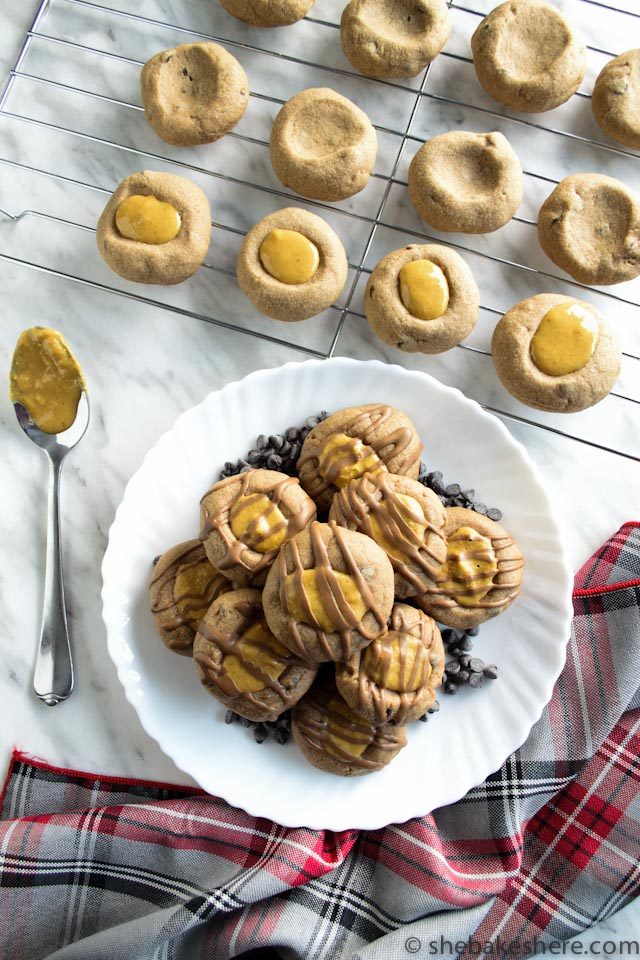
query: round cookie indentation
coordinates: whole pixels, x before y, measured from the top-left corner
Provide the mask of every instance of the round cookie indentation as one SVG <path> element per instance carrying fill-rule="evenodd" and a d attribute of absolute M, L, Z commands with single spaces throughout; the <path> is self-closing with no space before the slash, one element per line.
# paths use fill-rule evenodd
<path fill-rule="evenodd" d="M 409 312 L 420 320 L 432 320 L 437 319 L 443 315 L 447 308 L 449 300 L 449 289 L 447 280 L 441 268 L 428 259 L 408 261 L 401 269 L 399 275 L 400 296 L 402 301 Z"/>
<path fill-rule="evenodd" d="M 237 277 L 239 286 L 256 308 L 266 315 L 279 320 L 294 322 L 319 314 L 333 304 L 346 284 L 348 267 L 346 255 L 340 239 L 323 219 L 301 208 L 285 208 L 267 216 L 253 227 L 246 236 L 237 260 Z M 276 230 L 296 232 L 309 241 L 317 250 L 319 260 L 317 268 L 309 280 L 297 283 L 285 282 L 273 276 L 264 266 L 260 252 L 267 237 Z"/>
<path fill-rule="evenodd" d="M 248 104 L 249 90 L 247 77 L 239 62 L 224 47 L 212 42 L 201 42 L 181 45 L 159 52 L 144 65 L 141 75 L 141 95 L 147 121 L 158 136 L 167 143 L 179 146 L 190 146 L 214 142 L 223 136 L 237 124 L 244 114 Z"/>
<path fill-rule="evenodd" d="M 388 254 L 376 265 L 368 281 L 364 299 L 366 316 L 373 331 L 385 342 L 406 352 L 439 353 L 450 349 L 470 334 L 477 321 L 479 310 L 479 291 L 471 270 L 461 256 L 449 248 L 438 245 L 419 245 L 413 244 Z M 430 261 L 438 267 L 446 280 L 448 295 L 446 308 L 442 314 L 434 319 L 424 320 L 417 317 L 408 309 L 402 298 L 400 280 L 401 271 L 409 263 Z"/>
<path fill-rule="evenodd" d="M 305 17 L 314 4 L 315 0 L 220 0 L 221 6 L 234 17 L 252 26 L 263 27 L 278 27 L 292 24 Z"/>
<path fill-rule="evenodd" d="M 609 393 L 620 371 L 621 351 L 613 334 L 593 306 L 584 302 L 556 294 L 540 294 L 519 302 L 500 319 L 494 331 L 492 341 L 492 354 L 497 374 L 504 387 L 521 402 L 536 409 L 554 412 L 575 412 L 596 404 Z M 562 375 L 555 376 L 541 371 L 532 358 L 531 343 L 543 319 L 553 308 L 575 304 L 595 319 L 598 325 L 598 336 L 592 355 L 578 370 Z"/>
<path fill-rule="evenodd" d="M 192 275 L 202 263 L 208 251 L 211 235 L 211 213 L 208 200 L 202 190 L 189 180 L 172 174 L 144 171 L 132 174 L 123 181 L 112 195 L 98 221 L 96 235 L 98 249 L 105 262 L 121 277 L 135 282 L 168 285 L 182 282 Z M 174 208 L 180 219 L 180 228 L 175 238 L 159 243 L 145 242 L 123 236 L 118 229 L 116 220 L 118 211 L 123 203 L 133 196 L 140 197 L 151 197 Z"/>
<path fill-rule="evenodd" d="M 472 36 L 471 44 L 474 66 L 481 85 L 493 98 L 506 105 L 523 112 L 536 112 L 549 110 L 568 100 L 577 90 L 584 77 L 586 66 L 586 49 L 575 37 L 569 24 L 558 10 L 543 0 L 509 0 L 491 11 L 482 21 Z"/>
<path fill-rule="evenodd" d="M 522 199 L 523 191 L 523 176 L 520 162 L 507 140 L 499 133 L 479 134 L 462 131 L 453 131 L 435 137 L 425 143 L 415 155 L 409 169 L 409 196 L 418 214 L 435 229 L 445 232 L 482 233 L 494 231 L 508 222 L 514 215 Z"/>
<path fill-rule="evenodd" d="M 592 94 L 591 103 L 594 118 L 602 130 L 609 136 L 628 147 L 640 149 L 640 49 L 633 49 L 609 61 L 597 77 Z"/>
<path fill-rule="evenodd" d="M 572 175 L 561 181 L 542 205 L 538 218 L 538 237 L 543 250 L 551 260 L 581 283 L 592 285 L 608 285 L 630 280 L 640 275 L 640 200 L 622 181 L 601 174 L 587 173 Z"/>
<path fill-rule="evenodd" d="M 450 31 L 449 17 L 445 0 L 351 0 L 342 12 L 340 33 L 343 51 L 354 67 L 365 76 L 383 78 L 403 78 L 415 76 L 433 60 L 446 44 Z"/>
<path fill-rule="evenodd" d="M 373 170 L 377 149 L 377 140 L 375 131 L 367 115 L 348 99 L 328 88 L 311 88 L 295 95 L 282 107 L 275 119 L 270 140 L 270 154 L 274 172 L 284 186 L 307 198 L 330 201 L 348 198 L 365 187 Z"/>
<path fill-rule="evenodd" d="M 280 229 L 273 229 L 262 242 L 259 251 L 260 260 L 265 270 L 275 279 L 288 284 L 298 284 L 307 282 L 313 277 L 318 268 L 320 259 L 318 249 L 307 237 L 296 231 Z"/>

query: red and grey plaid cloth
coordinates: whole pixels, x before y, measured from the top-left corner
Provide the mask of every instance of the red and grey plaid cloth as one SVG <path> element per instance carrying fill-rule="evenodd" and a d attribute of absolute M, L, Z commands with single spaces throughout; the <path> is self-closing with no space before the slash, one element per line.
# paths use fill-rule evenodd
<path fill-rule="evenodd" d="M 567 939 L 624 906 L 640 888 L 640 523 L 628 523 L 579 570 L 575 581 L 573 626 L 566 665 L 547 708 L 526 742 L 499 771 L 457 803 L 421 819 L 367 833 L 286 829 L 192 790 L 57 769 L 19 754 L 14 755 L 1 803 L 0 840 L 0 960 L 153 960 L 224 960 L 250 952 L 256 958 L 364 960 L 484 954 L 496 956 L 529 955 L 554 941 Z"/>

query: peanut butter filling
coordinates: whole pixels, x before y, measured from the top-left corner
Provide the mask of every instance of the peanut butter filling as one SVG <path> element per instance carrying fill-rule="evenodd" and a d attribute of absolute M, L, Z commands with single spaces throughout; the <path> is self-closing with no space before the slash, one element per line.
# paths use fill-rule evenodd
<path fill-rule="evenodd" d="M 415 692 L 425 685 L 431 673 L 428 651 L 420 638 L 406 633 L 391 630 L 384 638 L 375 641 L 365 650 L 361 666 L 367 678 L 380 688 L 400 693 Z"/>
<path fill-rule="evenodd" d="M 333 570 L 329 579 L 323 569 L 315 568 L 287 575 L 284 586 L 288 614 L 295 620 L 315 626 L 327 633 L 343 630 L 348 626 L 359 623 L 367 612 L 367 607 L 357 584 L 352 576 Z M 348 611 L 348 619 L 344 615 L 345 606 Z"/>
<path fill-rule="evenodd" d="M 13 354 L 10 376 L 10 398 L 13 403 L 19 403 L 26 408 L 33 423 L 42 431 L 49 434 L 62 433 L 74 423 L 81 394 L 86 387 L 81 368 L 60 333 L 52 329 L 41 327 L 33 327 L 26 330 L 20 335 Z"/>
<path fill-rule="evenodd" d="M 183 621 L 195 631 L 214 599 L 219 587 L 220 575 L 207 559 L 197 562 L 184 564 L 178 567 L 173 587 L 173 596 L 177 610 Z"/>
<path fill-rule="evenodd" d="M 263 241 L 259 250 L 259 256 L 263 267 L 273 278 L 285 284 L 296 285 L 308 282 L 315 274 L 318 268 L 320 259 L 317 247 L 304 235 L 296 231 L 278 228 L 271 231 Z"/>
<path fill-rule="evenodd" d="M 438 584 L 441 591 L 454 599 L 461 606 L 468 607 L 477 606 L 492 588 L 494 578 L 498 571 L 498 564 L 495 551 L 491 540 L 470 527 L 461 527 L 448 538 L 447 555 Z"/>
<path fill-rule="evenodd" d="M 279 548 L 287 536 L 288 522 L 277 504 L 264 494 L 255 493 L 239 496 L 234 502 L 230 510 L 230 527 L 234 536 L 256 552 L 263 554 Z"/>
<path fill-rule="evenodd" d="M 218 684 L 222 686 L 226 677 L 235 689 L 236 694 L 260 692 L 268 686 L 270 681 L 277 681 L 285 670 L 291 658 L 290 652 L 278 642 L 268 629 L 265 621 L 259 620 L 250 626 L 233 646 L 232 651 L 224 655 L 221 664 Z"/>
<path fill-rule="evenodd" d="M 401 299 L 404 305 L 411 314 L 419 319 L 428 321 L 441 317 L 446 311 L 449 301 L 449 286 L 445 275 L 441 268 L 431 261 L 426 259 L 408 261 L 399 272 L 399 283 Z"/>
<path fill-rule="evenodd" d="M 372 512 L 369 517 L 370 535 L 389 556 L 402 563 L 407 562 L 407 550 L 405 544 L 411 544 L 407 539 L 407 529 L 416 535 L 414 541 L 423 541 L 427 528 L 427 522 L 421 507 L 416 499 L 408 495 L 396 493 L 392 500 L 382 500 L 379 510 Z M 390 508 L 394 513 L 393 519 L 389 518 L 389 522 L 381 526 L 382 514 L 389 513 Z M 403 530 L 404 534 L 404 541 L 395 534 L 392 525 Z"/>
<path fill-rule="evenodd" d="M 585 366 L 595 351 L 599 336 L 599 324 L 595 316 L 587 309 L 579 303 L 563 303 L 552 308 L 544 315 L 533 336 L 530 347 L 531 357 L 537 368 L 549 376 L 561 376 L 575 372 Z"/>
<path fill-rule="evenodd" d="M 375 736 L 375 730 L 370 723 L 356 716 L 347 704 L 333 697 L 326 706 L 328 720 L 327 727 L 327 738 L 325 744 L 325 752 L 339 759 L 347 757 L 359 758 L 373 741 Z"/>
<path fill-rule="evenodd" d="M 116 211 L 115 218 L 117 230 L 123 237 L 139 242 L 158 245 L 172 241 L 181 230 L 181 216 L 177 209 L 170 203 L 162 201 L 151 195 L 131 195 L 121 202 Z"/>
<path fill-rule="evenodd" d="M 376 474 L 386 470 L 386 466 L 374 450 L 357 437 L 351 437 L 341 433 L 335 433 L 328 438 L 319 455 L 318 470 L 323 480 L 341 489 L 351 480 L 361 476 L 365 473 Z"/>

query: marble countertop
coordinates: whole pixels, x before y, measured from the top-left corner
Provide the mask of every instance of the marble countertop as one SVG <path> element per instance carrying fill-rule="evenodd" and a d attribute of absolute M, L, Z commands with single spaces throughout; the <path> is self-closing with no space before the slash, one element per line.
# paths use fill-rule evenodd
<path fill-rule="evenodd" d="M 337 31 L 341 0 L 317 0 L 312 19 L 275 33 L 244 28 L 208 0 L 113 0 L 122 16 L 81 0 L 52 0 L 0 114 L 0 206 L 14 215 L 33 210 L 15 223 L 0 215 L 0 286 L 4 305 L 0 365 L 6 383 L 13 345 L 21 329 L 41 322 L 62 330 L 83 364 L 92 400 L 91 429 L 65 465 L 62 495 L 64 555 L 70 629 L 75 649 L 77 688 L 69 701 L 51 711 L 30 693 L 43 583 L 46 463 L 17 427 L 5 389 L 0 396 L 3 535 L 0 571 L 0 703 L 0 767 L 14 745 L 60 765 L 188 783 L 143 731 L 120 686 L 107 652 L 100 610 L 100 564 L 112 519 L 125 485 L 146 452 L 177 415 L 215 389 L 255 369 L 325 354 L 384 359 L 428 372 L 501 414 L 546 477 L 562 519 L 570 560 L 575 568 L 625 521 L 640 516 L 640 466 L 627 455 L 640 457 L 640 279 L 608 289 L 579 291 L 539 250 L 534 227 L 538 207 L 553 185 L 548 181 L 582 169 L 611 173 L 640 190 L 640 162 L 635 155 L 614 149 L 595 125 L 585 96 L 528 122 L 513 119 L 481 90 L 465 57 L 478 15 L 455 8 L 448 56 L 436 59 L 414 111 L 420 80 L 385 85 L 354 76 L 340 50 Z M 425 233 L 405 194 L 407 167 L 421 140 L 450 128 L 503 131 L 520 155 L 527 175 L 520 217 L 492 236 L 445 238 L 462 249 L 479 282 L 484 310 L 466 346 L 437 357 L 408 356 L 374 339 L 362 314 L 362 292 L 368 271 L 382 254 Z M 358 102 L 380 129 L 376 175 L 361 195 L 336 205 L 301 204 L 322 213 L 342 237 L 353 269 L 338 307 L 302 324 L 286 325 L 259 316 L 237 290 L 232 272 L 242 235 L 259 217 L 291 201 L 271 170 L 265 145 L 278 102 L 301 88 L 328 84 Z M 499 386 L 488 351 L 496 314 L 528 294 L 558 290 L 590 300 L 606 314 L 619 336 L 626 356 L 615 394 L 590 411 L 567 417 L 537 413 L 517 403 Z M 141 167 L 186 173 L 210 196 L 216 228 L 206 268 L 178 288 L 143 288 L 116 278 L 96 254 L 93 228 L 107 196 L 121 178 Z M 221 36 L 247 69 L 255 96 L 234 135 L 197 151 L 166 146 L 149 130 L 139 109 L 138 62 L 199 32 Z M 559 2 L 591 45 L 585 93 L 610 52 L 621 53 L 638 19 L 578 0 Z M 5 0 L 0 8 L 0 86 L 5 82 L 36 9 L 36 0 Z M 640 910 L 635 903 L 602 929 L 601 937 L 638 933 Z M 469 8 L 486 13 L 492 0 L 468 0 Z M 617 0 L 617 6 L 633 11 L 636 0 Z"/>

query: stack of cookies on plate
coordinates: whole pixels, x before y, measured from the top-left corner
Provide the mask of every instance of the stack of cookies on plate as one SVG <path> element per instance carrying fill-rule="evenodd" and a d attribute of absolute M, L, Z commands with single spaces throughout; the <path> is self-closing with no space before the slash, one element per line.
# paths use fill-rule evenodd
<path fill-rule="evenodd" d="M 208 691 L 235 713 L 250 720 L 272 722 L 291 709 L 293 737 L 312 765 L 342 775 L 366 774 L 385 767 L 406 744 L 406 726 L 431 709 L 444 673 L 445 657 L 438 623 L 468 629 L 504 611 L 520 592 L 523 559 L 512 538 L 495 521 L 465 508 L 444 508 L 438 496 L 417 480 L 423 444 L 407 415 L 387 405 L 371 404 L 337 411 L 312 429 L 303 442 L 296 478 L 274 470 L 249 468 L 217 483 L 202 497 L 200 538 L 174 547 L 157 560 L 151 582 L 151 610 L 160 636 L 170 649 L 193 657 L 199 677 Z"/>

